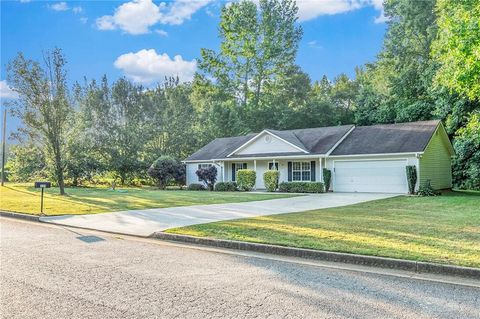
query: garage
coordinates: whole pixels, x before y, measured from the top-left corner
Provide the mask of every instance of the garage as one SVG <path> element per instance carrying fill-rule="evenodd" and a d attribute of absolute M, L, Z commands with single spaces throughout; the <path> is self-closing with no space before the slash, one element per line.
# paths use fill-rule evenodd
<path fill-rule="evenodd" d="M 408 193 L 408 188 L 405 168 L 407 164 L 407 159 L 399 160 L 365 160 L 351 161 L 343 160 L 334 161 L 334 191 L 341 192 L 368 192 L 391 193 Z"/>

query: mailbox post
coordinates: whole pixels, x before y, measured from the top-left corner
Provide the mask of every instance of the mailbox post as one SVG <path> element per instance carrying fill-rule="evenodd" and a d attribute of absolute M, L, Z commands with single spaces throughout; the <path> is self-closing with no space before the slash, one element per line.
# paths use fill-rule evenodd
<path fill-rule="evenodd" d="M 42 182 L 38 181 L 40 182 L 35 182 L 34 186 L 36 187 L 34 188 L 40 188 L 41 190 L 41 208 L 40 213 L 41 211 L 41 215 L 43 215 L 43 208 L 44 190 L 46 188 L 50 188 L 51 186 L 51 182 Z"/>

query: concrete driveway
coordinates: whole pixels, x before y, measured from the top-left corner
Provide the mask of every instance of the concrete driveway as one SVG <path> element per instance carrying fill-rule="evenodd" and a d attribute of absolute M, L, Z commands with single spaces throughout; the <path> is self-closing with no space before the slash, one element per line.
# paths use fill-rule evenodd
<path fill-rule="evenodd" d="M 394 194 L 360 193 L 326 193 L 288 198 L 277 199 L 239 203 L 203 205 L 126 211 L 84 215 L 69 215 L 42 217 L 40 221 L 58 224 L 140 236 L 148 236 L 157 231 L 162 231 L 170 228 L 233 219 L 288 213 L 343 206 L 374 200 L 398 196 Z"/>

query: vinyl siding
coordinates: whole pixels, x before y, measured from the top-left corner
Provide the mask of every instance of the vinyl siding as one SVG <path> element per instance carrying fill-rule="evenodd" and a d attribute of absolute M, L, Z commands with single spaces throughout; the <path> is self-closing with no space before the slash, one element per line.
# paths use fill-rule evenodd
<path fill-rule="evenodd" d="M 436 131 L 426 148 L 423 155 L 419 160 L 420 166 L 419 177 L 420 185 L 424 184 L 429 178 L 434 189 L 444 189 L 452 187 L 451 154 L 449 148 L 450 142 L 442 126 L 440 126 Z"/>

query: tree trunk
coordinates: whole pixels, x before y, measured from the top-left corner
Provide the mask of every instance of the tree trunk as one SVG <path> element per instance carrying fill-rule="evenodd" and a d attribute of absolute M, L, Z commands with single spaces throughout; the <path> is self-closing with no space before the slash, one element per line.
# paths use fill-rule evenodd
<path fill-rule="evenodd" d="M 60 193 L 60 195 L 65 195 L 65 190 L 63 168 L 60 152 L 60 147 L 58 142 L 56 142 L 55 144 L 54 142 L 54 147 L 55 167 L 55 172 L 59 189 Z"/>

